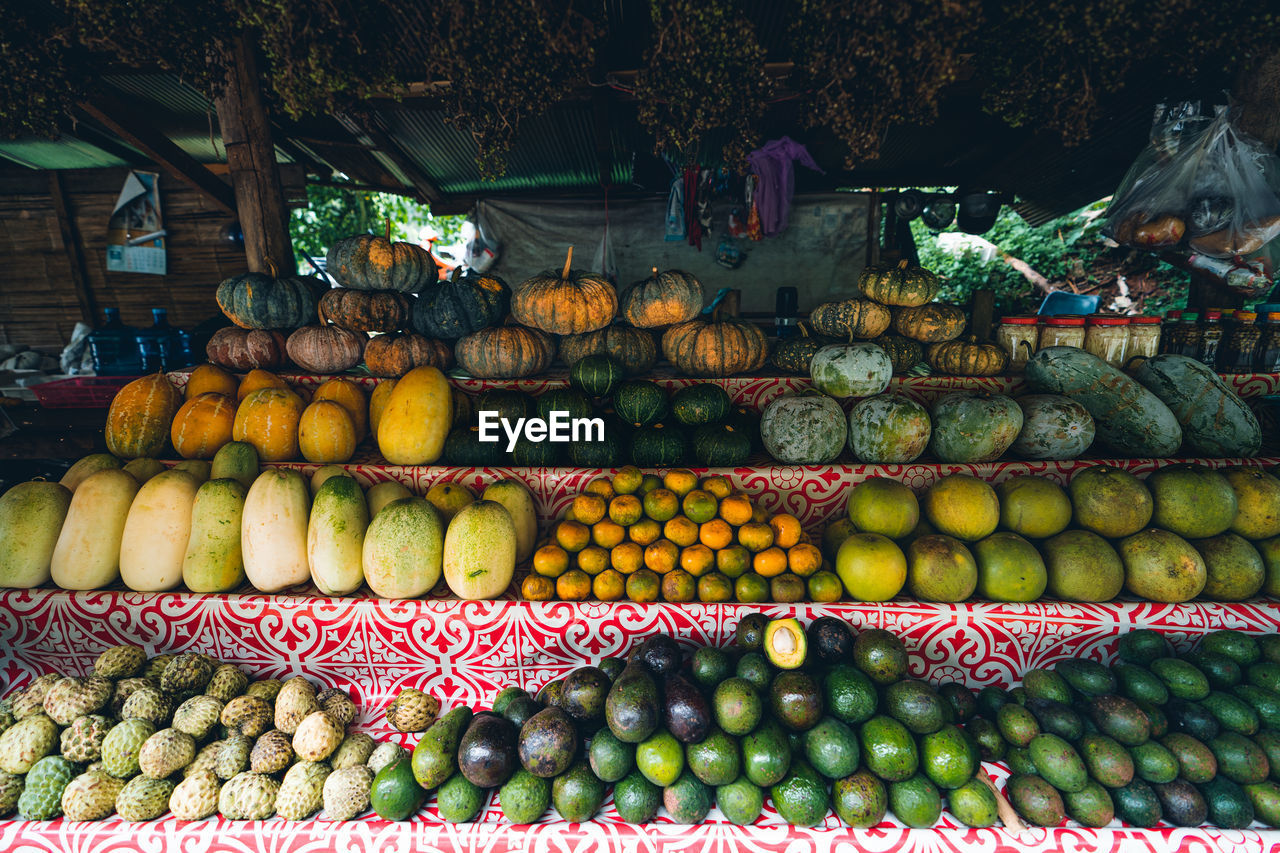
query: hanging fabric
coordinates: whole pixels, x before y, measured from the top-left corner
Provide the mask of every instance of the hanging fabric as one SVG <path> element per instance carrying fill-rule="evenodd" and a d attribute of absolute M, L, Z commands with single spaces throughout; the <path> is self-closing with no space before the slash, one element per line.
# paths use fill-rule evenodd
<path fill-rule="evenodd" d="M 768 237 L 777 235 L 787 228 L 789 211 L 794 193 L 794 162 L 798 161 L 802 165 L 821 174 L 826 174 L 812 158 L 804 145 L 784 136 L 780 139 L 768 141 L 765 145 L 749 154 L 747 159 L 759 181 L 755 194 L 755 199 L 763 235 Z"/>

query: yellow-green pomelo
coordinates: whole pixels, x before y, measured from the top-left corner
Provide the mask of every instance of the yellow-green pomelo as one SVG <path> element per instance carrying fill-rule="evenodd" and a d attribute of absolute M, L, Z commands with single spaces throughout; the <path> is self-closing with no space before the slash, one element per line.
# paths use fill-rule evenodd
<path fill-rule="evenodd" d="M 1201 593 L 1207 580 L 1207 570 L 1199 553 L 1185 539 L 1169 531 L 1156 528 L 1149 528 L 1120 541 L 1117 549 L 1125 568 L 1125 587 L 1134 595 L 1153 601 L 1165 603 L 1179 603 L 1191 600 Z"/>
<path fill-rule="evenodd" d="M 996 492 L 988 483 L 970 475 L 952 474 L 941 479 L 928 488 L 923 496 L 922 505 L 924 516 L 939 533 L 967 541 L 978 541 L 994 532 L 1000 521 L 1000 506 Z"/>
<path fill-rule="evenodd" d="M 907 549 L 908 574 L 907 585 L 909 592 L 921 601 L 958 602 L 968 599 L 976 589 L 978 578 L 977 566 L 973 555 L 963 542 L 949 535 L 936 534 L 915 539 Z"/>
<path fill-rule="evenodd" d="M 1042 477 L 1026 475 L 1007 480 L 997 485 L 996 490 L 1000 502 L 1001 522 L 1002 526 L 1022 536 L 1034 539 L 1048 538 L 1062 532 L 1069 525 L 1072 515 L 1072 504 L 1066 492 L 1060 485 Z"/>
<path fill-rule="evenodd" d="M 1135 534 L 1150 523 L 1153 510 L 1153 500 L 1150 492 L 1143 482 L 1128 472 L 1109 466 L 1092 466 L 1076 474 L 1070 482 L 1068 488 L 1073 508 L 1073 517 L 1076 525 L 1110 539 L 1116 539 Z"/>
<path fill-rule="evenodd" d="M 829 560 L 834 560 L 842 543 L 850 536 L 858 530 L 851 520 L 846 517 L 842 517 L 834 520 L 824 528 L 822 540 L 822 549 L 825 557 Z"/>
<path fill-rule="evenodd" d="M 871 478 L 856 485 L 851 492 L 847 505 L 847 514 L 859 531 L 879 534 L 894 539 L 907 535 L 915 528 L 920 516 L 918 499 L 912 490 L 900 482 L 883 478 Z"/>
<path fill-rule="evenodd" d="M 1280 535 L 1280 480 L 1257 467 L 1230 468 L 1222 473 L 1232 487 L 1237 499 L 1237 514 L 1230 528 L 1232 532 L 1251 540 L 1266 539 Z"/>
<path fill-rule="evenodd" d="M 846 538 L 839 547 L 835 562 L 836 572 L 850 596 L 856 600 L 867 601 L 886 601 L 892 599 L 901 591 L 907 576 L 907 565 L 905 556 L 900 547 L 886 536 L 875 533 L 855 533 Z"/>
<path fill-rule="evenodd" d="M 1218 472 L 1203 466 L 1186 464 L 1170 466 L 1156 471 L 1148 476 L 1146 484 L 1151 491 L 1154 503 L 1152 525 L 1188 538 L 1207 538 L 1225 532 L 1235 520 L 1238 508 L 1236 494 L 1225 477 Z"/>
<path fill-rule="evenodd" d="M 475 501 L 475 495 L 465 486 L 458 483 L 447 482 L 433 484 L 423 497 L 436 508 L 447 525 L 461 509 Z"/>
<path fill-rule="evenodd" d="M 1280 597 L 1280 536 L 1254 543 L 1263 561 L 1266 574 L 1262 593 L 1269 596 Z"/>
<path fill-rule="evenodd" d="M 1047 573 L 1047 592 L 1054 597 L 1071 602 L 1093 603 L 1110 601 L 1118 595 L 1124 586 L 1125 576 L 1124 565 L 1115 549 L 1106 539 L 1089 530 L 1066 530 L 1042 543 L 1040 549 Z"/>
<path fill-rule="evenodd" d="M 972 552 L 978 567 L 977 593 L 979 597 L 999 602 L 1029 602 L 1039 600 L 1047 585 L 1046 567 L 1039 553 L 1031 543 L 1016 533 L 1001 531 L 972 544 Z"/>
<path fill-rule="evenodd" d="M 1236 534 L 1228 532 L 1212 537 L 1193 541 L 1192 544 L 1200 554 L 1206 566 L 1206 582 L 1201 595 L 1206 598 L 1222 601 L 1243 601 L 1256 595 L 1266 580 L 1266 567 L 1258 550 L 1244 538 Z"/>

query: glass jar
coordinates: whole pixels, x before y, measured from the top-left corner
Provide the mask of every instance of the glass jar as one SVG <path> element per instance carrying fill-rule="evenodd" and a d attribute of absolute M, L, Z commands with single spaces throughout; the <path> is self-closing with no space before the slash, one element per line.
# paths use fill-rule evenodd
<path fill-rule="evenodd" d="M 1135 316 L 1130 318 L 1128 330 L 1129 337 L 1127 359 L 1140 358 L 1144 359 L 1153 357 L 1160 353 L 1161 333 L 1161 318 L 1154 316 Z"/>
<path fill-rule="evenodd" d="M 1216 370 L 1218 352 L 1222 339 L 1223 332 L 1221 324 L 1221 314 L 1219 310 L 1207 309 L 1205 315 L 1205 320 L 1200 332 L 1200 343 L 1199 350 L 1196 356 L 1201 362 L 1212 369 Z"/>
<path fill-rule="evenodd" d="M 1125 364 L 1129 340 L 1128 317 L 1112 315 L 1095 314 L 1089 316 L 1086 331 L 1084 349 L 1113 367 L 1120 368 Z"/>
<path fill-rule="evenodd" d="M 1038 350 L 1056 346 L 1063 346 L 1083 349 L 1085 340 L 1085 317 L 1078 315 L 1058 315 L 1045 318 L 1040 328 L 1038 344 Z"/>
<path fill-rule="evenodd" d="M 1178 337 L 1177 333 L 1183 312 L 1179 310 L 1172 310 L 1165 313 L 1163 331 L 1161 337 L 1159 349 L 1159 354 L 1176 353 L 1175 347 L 1178 346 Z"/>
<path fill-rule="evenodd" d="M 1257 371 L 1263 373 L 1275 373 L 1280 372 L 1280 311 L 1266 313 L 1262 328 L 1262 332 L 1255 365 Z"/>
<path fill-rule="evenodd" d="M 1038 339 L 1038 317 L 1034 315 L 1012 315 L 1003 318 L 995 333 L 996 342 L 1009 354 L 1009 371 L 1022 372 L 1031 355 L 1035 352 Z"/>
<path fill-rule="evenodd" d="M 1198 312 L 1184 311 L 1176 328 L 1165 333 L 1174 336 L 1175 346 L 1170 349 L 1171 353 L 1195 359 L 1199 358 L 1201 338 L 1201 330 L 1198 322 L 1199 318 Z"/>
<path fill-rule="evenodd" d="M 1263 330 L 1256 324 L 1257 313 L 1239 310 L 1234 313 L 1234 324 L 1229 334 L 1224 338 L 1219 354 L 1218 363 L 1220 372 L 1234 374 L 1253 373 Z"/>

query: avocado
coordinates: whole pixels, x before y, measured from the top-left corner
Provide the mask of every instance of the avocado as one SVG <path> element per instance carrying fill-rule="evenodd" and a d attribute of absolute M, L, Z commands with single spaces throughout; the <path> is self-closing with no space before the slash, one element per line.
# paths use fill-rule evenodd
<path fill-rule="evenodd" d="M 1251 684 L 1239 684 L 1231 688 L 1231 693 L 1251 706 L 1257 714 L 1262 724 L 1269 728 L 1280 729 L 1280 695 Z"/>
<path fill-rule="evenodd" d="M 977 695 L 978 714 L 994 722 L 1000 707 L 1012 701 L 1007 691 L 993 685 L 989 685 L 980 689 Z"/>
<path fill-rule="evenodd" d="M 1030 823 L 1037 826 L 1050 827 L 1060 825 L 1065 818 L 1065 806 L 1059 793 L 1053 786 L 1039 776 L 1028 774 L 1015 774 L 1008 779 L 1007 792 L 1010 802 L 1019 814 Z"/>
<path fill-rule="evenodd" d="M 1163 681 L 1172 697 L 1192 701 L 1202 700 L 1210 693 L 1210 687 L 1208 681 L 1202 672 L 1191 663 L 1175 658 L 1161 658 L 1150 662 L 1149 669 Z"/>
<path fill-rule="evenodd" d="M 1266 826 L 1274 828 L 1280 827 L 1280 784 L 1270 781 L 1261 783 L 1242 786 L 1248 796 L 1255 813 L 1255 818 Z"/>
<path fill-rule="evenodd" d="M 655 634 L 645 639 L 634 653 L 642 663 L 656 676 L 662 677 L 673 674 L 679 670 L 682 662 L 682 654 L 674 639 L 669 636 L 661 634 Z"/>
<path fill-rule="evenodd" d="M 1270 775 L 1272 779 L 1280 778 L 1280 733 L 1270 728 L 1266 728 L 1252 737 L 1253 742 L 1261 749 L 1267 757 L 1270 770 Z"/>
<path fill-rule="evenodd" d="M 829 716 L 823 718 L 818 724 L 804 733 L 804 755 L 811 766 L 820 774 L 829 779 L 838 779 L 849 775 L 858 769 L 860 747 L 856 735 L 850 727 L 843 722 Z"/>
<path fill-rule="evenodd" d="M 769 662 L 779 669 L 788 670 L 799 668 L 806 662 L 808 647 L 807 637 L 804 629 L 796 618 L 783 618 L 770 621 L 766 627 L 762 649 Z"/>
<path fill-rule="evenodd" d="M 831 665 L 846 663 L 850 658 L 854 642 L 853 632 L 847 623 L 840 619 L 830 616 L 822 616 L 812 622 L 807 629 L 807 639 L 810 653 L 818 664 Z"/>
<path fill-rule="evenodd" d="M 607 727 L 598 732 L 592 737 L 588 751 L 588 759 L 592 770 L 598 778 L 607 783 L 613 783 L 622 779 L 635 768 L 635 746 L 618 739 Z"/>
<path fill-rule="evenodd" d="M 764 791 L 743 776 L 728 784 L 717 787 L 715 791 L 715 801 L 722 814 L 732 823 L 739 826 L 751 825 L 758 819 L 763 810 L 764 802 Z"/>
<path fill-rule="evenodd" d="M 1225 777 L 1220 776 L 1197 786 L 1207 808 L 1207 820 L 1211 825 L 1221 829 L 1244 829 L 1251 825 L 1255 817 L 1254 807 L 1249 796 L 1241 786 Z"/>
<path fill-rule="evenodd" d="M 855 639 L 852 654 L 853 663 L 877 684 L 886 685 L 906 677 L 908 668 L 908 658 L 905 647 L 899 638 L 885 630 L 879 629 L 868 629 L 861 632 Z"/>
<path fill-rule="evenodd" d="M 1117 652 L 1119 659 L 1125 662 L 1146 666 L 1152 661 L 1169 655 L 1171 648 L 1162 634 L 1149 629 L 1137 629 L 1122 635 L 1119 640 Z"/>
<path fill-rule="evenodd" d="M 371 806 L 377 815 L 385 820 L 398 821 L 407 819 L 419 810 L 426 796 L 426 790 L 416 782 L 410 759 L 402 758 L 380 769 L 373 780 L 370 791 Z"/>
<path fill-rule="evenodd" d="M 561 701 L 563 685 L 563 679 L 558 679 L 552 681 L 545 685 L 536 695 L 536 701 L 545 707 L 558 707 Z"/>
<path fill-rule="evenodd" d="M 1198 650 L 1190 654 L 1185 655 L 1183 659 L 1192 664 L 1203 673 L 1211 688 L 1216 689 L 1225 689 L 1241 683 L 1244 677 L 1242 668 L 1233 660 L 1225 656 L 1202 650 Z"/>
<path fill-rule="evenodd" d="M 712 726 L 711 710 L 702 692 L 689 680 L 678 674 L 674 674 L 667 677 L 664 684 L 664 722 L 667 730 L 683 743 L 695 743 L 706 737 Z"/>
<path fill-rule="evenodd" d="M 1137 664 L 1120 662 L 1112 665 L 1112 672 L 1116 679 L 1119 694 L 1135 701 L 1141 701 L 1161 705 L 1168 701 L 1169 697 L 1168 691 L 1164 683 L 1147 669 Z"/>
<path fill-rule="evenodd" d="M 715 686 L 732 675 L 734 668 L 733 661 L 725 651 L 715 647 L 706 646 L 696 649 L 691 662 L 691 674 L 694 681 L 700 688 L 706 691 L 714 690 Z"/>
<path fill-rule="evenodd" d="M 618 677 L 625 668 L 626 663 L 623 659 L 616 657 L 607 657 L 601 659 L 596 666 L 612 681 Z"/>
<path fill-rule="evenodd" d="M 550 778 L 565 772 L 572 763 L 578 748 L 578 736 L 572 721 L 564 711 L 557 707 L 548 707 L 534 715 L 520 730 L 517 743 L 518 754 L 522 765 L 532 774 L 544 778 Z"/>
<path fill-rule="evenodd" d="M 1015 703 L 1010 703 L 1003 706 L 998 710 L 995 721 L 1000 733 L 1009 744 L 1018 747 L 1027 747 L 1040 732 L 1039 725 L 1031 711 L 1022 706 Z"/>
<path fill-rule="evenodd" d="M 517 748 L 518 729 L 506 718 L 489 715 L 476 715 L 462 738 L 458 750 L 458 767 L 461 774 L 470 782 L 480 788 L 499 787 L 508 780 L 520 764 Z"/>
<path fill-rule="evenodd" d="M 1048 699 L 1061 703 L 1071 703 L 1072 699 L 1072 689 L 1063 677 L 1055 671 L 1042 668 L 1033 668 L 1023 674 L 1022 685 L 1030 698 Z"/>
<path fill-rule="evenodd" d="M 835 812 L 843 823 L 854 828 L 869 828 L 877 825 L 884 819 L 888 806 L 888 792 L 883 782 L 872 773 L 864 769 L 833 782 L 831 797 Z"/>
<path fill-rule="evenodd" d="M 615 784 L 613 794 L 615 808 L 620 816 L 625 822 L 633 824 L 643 824 L 652 820 L 657 814 L 661 804 L 662 794 L 661 788 L 651 782 L 638 769 L 633 771 Z"/>
<path fill-rule="evenodd" d="M 441 819 L 453 823 L 467 823 L 473 821 L 479 814 L 487 798 L 487 791 L 469 781 L 459 772 L 452 776 L 441 785 L 437 791 L 437 810 Z"/>
<path fill-rule="evenodd" d="M 1115 740 L 1103 734 L 1084 735 L 1076 746 L 1090 776 L 1108 788 L 1122 787 L 1132 781 L 1135 771 L 1134 762 L 1129 752 Z"/>
<path fill-rule="evenodd" d="M 1088 775 L 1083 760 L 1073 747 L 1057 735 L 1042 733 L 1033 739 L 1028 748 L 1032 760 L 1040 776 L 1060 791 L 1070 793 L 1081 791 L 1088 781 Z"/>
<path fill-rule="evenodd" d="M 1169 730 L 1169 721 L 1161 706 L 1141 701 L 1135 701 L 1135 705 L 1147 716 L 1150 726 L 1150 737 L 1155 738 L 1163 737 Z"/>
<path fill-rule="evenodd" d="M 1140 779 L 1136 778 L 1127 785 L 1110 790 L 1117 818 L 1135 827 L 1146 828 L 1154 827 L 1162 818 L 1162 809 L 1160 799 L 1150 785 Z"/>
<path fill-rule="evenodd" d="M 519 687 L 509 686 L 501 690 L 496 696 L 493 702 L 492 709 L 493 713 L 503 716 L 508 705 L 514 700 L 519 697 L 528 697 L 528 693 Z"/>
<path fill-rule="evenodd" d="M 770 797 L 779 816 L 793 827 L 812 827 L 822 823 L 828 813 L 828 793 L 825 784 L 815 770 L 802 760 L 793 761 L 785 777 L 770 788 Z"/>
<path fill-rule="evenodd" d="M 773 679 L 773 670 L 763 655 L 758 652 L 750 652 L 743 655 L 739 660 L 735 672 L 737 677 L 745 680 L 759 692 L 765 691 Z"/>
<path fill-rule="evenodd" d="M 1120 696 L 1106 695 L 1095 697 L 1089 706 L 1090 716 L 1100 731 L 1125 746 L 1135 746 L 1146 742 L 1150 737 L 1150 720 L 1146 715 L 1133 701 Z"/>
<path fill-rule="evenodd" d="M 1107 667 L 1094 661 L 1080 658 L 1071 658 L 1056 663 L 1054 670 L 1068 685 L 1087 697 L 1097 696 L 1114 692 L 1116 688 L 1115 678 Z"/>
<path fill-rule="evenodd" d="M 518 729 L 522 727 L 526 721 L 543 708 L 535 699 L 527 695 L 516 697 L 506 704 L 502 715 Z"/>
<path fill-rule="evenodd" d="M 713 800 L 713 790 L 686 768 L 674 783 L 664 788 L 662 795 L 663 803 L 673 822 L 679 824 L 699 824 L 705 819 L 710 810 Z"/>
<path fill-rule="evenodd" d="M 888 787 L 889 805 L 895 817 L 905 825 L 912 828 L 931 828 L 936 824 L 941 814 L 942 806 L 941 795 L 937 787 L 925 775 L 917 774 L 903 781 L 891 783 Z"/>
<path fill-rule="evenodd" d="M 991 788 L 975 777 L 947 794 L 949 810 L 960 823 L 967 827 L 978 828 L 988 827 L 994 825 L 998 816 L 997 798 Z"/>
<path fill-rule="evenodd" d="M 650 672 L 641 664 L 633 663 L 628 665 L 614 681 L 606 697 L 605 708 L 605 720 L 611 732 L 620 740 L 626 743 L 638 743 L 652 734 L 659 724 L 661 712 L 657 686 Z"/>
<path fill-rule="evenodd" d="M 906 679 L 887 685 L 883 690 L 882 711 L 902 723 L 913 734 L 926 734 L 938 731 L 946 720 L 946 702 L 929 683 L 920 680 Z"/>
<path fill-rule="evenodd" d="M 1218 762 L 1218 773 L 1242 785 L 1257 784 L 1267 779 L 1270 773 L 1270 766 L 1265 752 L 1251 740 L 1244 736 L 1234 732 L 1224 731 L 1207 743 Z"/>
<path fill-rule="evenodd" d="M 1223 730 L 1235 732 L 1244 735 L 1251 735 L 1257 732 L 1260 726 L 1260 719 L 1256 710 L 1248 703 L 1235 695 L 1213 690 L 1201 703 L 1216 719 Z"/>
<path fill-rule="evenodd" d="M 1261 650 L 1257 641 L 1252 637 L 1238 630 L 1225 629 L 1210 632 L 1203 637 L 1199 647 L 1202 651 L 1227 657 L 1244 668 L 1261 660 Z"/>
<path fill-rule="evenodd" d="M 567 771 L 556 777 L 552 784 L 552 802 L 555 809 L 562 819 L 571 823 L 581 823 L 592 819 L 599 810 L 605 798 L 606 786 L 592 771 L 587 761 L 580 759 L 570 766 Z"/>
<path fill-rule="evenodd" d="M 994 723 L 984 717 L 975 717 L 966 724 L 965 729 L 974 740 L 978 747 L 980 759 L 985 762 L 993 762 L 1001 760 L 1004 756 L 1006 744 Z"/>
<path fill-rule="evenodd" d="M 1199 740 L 1206 743 L 1219 733 L 1221 727 L 1211 713 L 1199 703 L 1172 697 L 1164 707 L 1172 731 L 1186 733 Z"/>
<path fill-rule="evenodd" d="M 750 782 L 762 788 L 769 787 L 781 781 L 789 770 L 792 758 L 792 751 L 787 741 L 786 735 L 778 724 L 772 720 L 766 720 L 741 740 L 742 765 L 744 774 Z"/>
<path fill-rule="evenodd" d="M 680 743 L 668 732 L 660 729 L 644 741 L 637 745 L 635 758 L 637 767 L 647 779 L 660 787 L 665 787 L 675 782 L 684 768 L 684 752 Z"/>
<path fill-rule="evenodd" d="M 1083 789 L 1077 792 L 1063 794 L 1064 805 L 1069 816 L 1086 827 L 1101 828 L 1111 823 L 1115 816 L 1115 808 L 1111 797 L 1106 788 L 1095 781 L 1089 780 Z"/>
<path fill-rule="evenodd" d="M 751 732 L 758 724 L 763 714 L 763 704 L 759 694 L 745 679 L 735 677 L 726 680 L 717 687 L 713 695 L 712 706 L 716 724 L 722 729 L 732 735 L 741 736 Z"/>
<path fill-rule="evenodd" d="M 519 825 L 535 823 L 542 817 L 550 804 L 552 784 L 550 780 L 536 777 L 521 766 L 499 790 L 499 800 L 504 815 L 511 823 Z"/>
<path fill-rule="evenodd" d="M 921 736 L 918 740 L 919 763 L 921 772 L 941 789 L 948 790 L 959 788 L 972 778 L 979 765 L 979 758 L 975 742 L 955 725 L 947 724 L 937 731 Z"/>
<path fill-rule="evenodd" d="M 1168 783 L 1177 778 L 1180 772 L 1180 764 L 1173 752 L 1155 740 L 1136 746 L 1130 747 L 1129 752 L 1134 761 L 1135 773 L 1138 777 L 1154 785 Z"/>
<path fill-rule="evenodd" d="M 864 766 L 882 779 L 888 782 L 902 781 L 913 776 L 918 768 L 919 760 L 916 744 L 909 731 L 898 721 L 890 717 L 878 715 L 863 723 L 859 732 Z"/>
<path fill-rule="evenodd" d="M 1163 746 L 1173 754 L 1178 764 L 1178 773 L 1180 777 L 1194 784 L 1202 784 L 1214 778 L 1217 774 L 1217 761 L 1212 752 L 1205 744 L 1190 735 L 1179 731 L 1165 735 L 1160 741 Z"/>
<path fill-rule="evenodd" d="M 1006 752 L 1006 761 L 1012 773 L 1027 774 L 1038 774 L 1028 748 L 1022 747 L 1009 746 Z"/>
<path fill-rule="evenodd" d="M 761 613 L 752 613 L 742 617 L 738 624 L 735 636 L 735 645 L 746 652 L 759 651 L 763 646 L 765 630 L 770 620 Z"/>
<path fill-rule="evenodd" d="M 1280 663 L 1268 660 L 1251 665 L 1245 669 L 1246 679 L 1252 685 L 1280 694 Z"/>
<path fill-rule="evenodd" d="M 769 696 L 771 713 L 785 728 L 797 732 L 806 731 L 816 725 L 823 715 L 823 695 L 814 679 L 805 672 L 793 670 L 785 670 L 776 675 L 770 688 Z M 732 731 L 726 727 L 727 731 L 737 734 L 743 733 Z"/>
<path fill-rule="evenodd" d="M 1041 731 L 1057 735 L 1069 741 L 1077 741 L 1083 735 L 1083 722 L 1080 716 L 1066 704 L 1051 699 L 1039 698 L 1028 698 L 1025 708 L 1036 718 Z"/>
<path fill-rule="evenodd" d="M 573 720 L 590 722 L 603 720 L 606 700 L 611 688 L 611 681 L 605 673 L 596 667 L 587 666 L 575 669 L 564 679 L 561 692 L 560 706 Z"/>
<path fill-rule="evenodd" d="M 1207 806 L 1203 797 L 1194 785 L 1184 780 L 1179 779 L 1165 784 L 1157 784 L 1152 786 L 1159 800 L 1164 820 L 1174 826 L 1193 827 L 1203 824 L 1207 816 Z"/>
<path fill-rule="evenodd" d="M 727 785 L 739 777 L 741 768 L 740 748 L 737 739 L 727 734 L 714 726 L 702 741 L 685 745 L 685 764 L 699 780 L 710 786 Z"/>
<path fill-rule="evenodd" d="M 425 789 L 436 788 L 457 771 L 457 753 L 463 735 L 468 727 L 472 717 L 472 710 L 464 706 L 452 709 L 434 722 L 422 736 L 412 753 L 412 772 L 419 785 Z"/>
<path fill-rule="evenodd" d="M 1010 689 L 1009 692 L 1009 697 L 1012 703 L 1015 703 L 1021 706 L 1025 706 L 1027 698 L 1026 691 L 1021 685 Z"/>
<path fill-rule="evenodd" d="M 949 682 L 938 688 L 939 695 L 945 700 L 951 709 L 953 721 L 963 723 L 967 722 L 975 717 L 977 713 L 977 705 L 975 696 L 972 690 L 962 683 L 956 682 Z"/>
<path fill-rule="evenodd" d="M 879 699 L 875 686 L 862 671 L 851 665 L 840 664 L 829 669 L 823 679 L 823 693 L 824 703 L 828 712 L 846 724 L 857 725 L 868 719 L 876 713 Z"/>

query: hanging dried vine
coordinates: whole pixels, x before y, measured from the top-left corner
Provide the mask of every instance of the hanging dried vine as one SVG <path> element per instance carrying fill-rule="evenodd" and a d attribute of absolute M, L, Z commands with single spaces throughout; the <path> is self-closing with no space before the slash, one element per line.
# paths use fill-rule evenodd
<path fill-rule="evenodd" d="M 840 0 L 801 0 L 792 33 L 797 65 L 809 98 L 808 125 L 826 127 L 848 146 L 847 169 L 877 155 L 887 129 L 894 124 L 927 124 L 936 119 L 941 94 L 955 79 L 962 63 L 961 52 L 982 23 L 982 0 Z"/>
<path fill-rule="evenodd" d="M 67 113 L 83 89 L 90 72 L 77 52 L 69 48 L 75 42 L 70 19 L 61 8 L 34 6 L 27 0 L 0 0 L 0 20 L 6 21 L 0 29 L 0 78 L 5 82 L 0 88 L 0 137 L 13 137 L 30 134 L 48 137 L 57 134 L 58 117 Z"/>
<path fill-rule="evenodd" d="M 751 23 L 732 0 L 650 0 L 655 36 L 635 85 L 639 120 L 655 139 L 655 152 L 686 164 L 713 162 L 717 155 L 729 164 L 739 165 L 759 141 L 758 126 L 774 93 L 774 82 L 765 70 L 765 52 Z M 721 152 L 704 151 L 708 133 L 727 132 L 729 136 Z"/>

